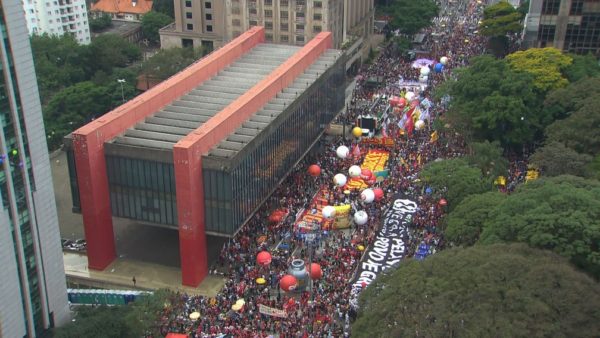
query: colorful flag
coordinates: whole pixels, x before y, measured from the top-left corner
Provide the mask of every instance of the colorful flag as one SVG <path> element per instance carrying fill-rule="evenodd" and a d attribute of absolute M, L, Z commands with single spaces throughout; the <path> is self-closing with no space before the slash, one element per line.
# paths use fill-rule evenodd
<path fill-rule="evenodd" d="M 506 178 L 503 176 L 498 176 L 496 180 L 494 182 L 495 185 L 506 186 Z"/>
<path fill-rule="evenodd" d="M 436 131 L 435 131 L 431 134 L 430 139 L 430 143 L 435 143 L 439 138 L 438 132 Z"/>

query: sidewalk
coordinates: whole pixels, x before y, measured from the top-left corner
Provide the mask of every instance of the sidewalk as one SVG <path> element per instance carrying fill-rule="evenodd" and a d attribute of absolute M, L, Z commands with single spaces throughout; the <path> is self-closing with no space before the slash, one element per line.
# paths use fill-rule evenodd
<path fill-rule="evenodd" d="M 209 275 L 204 280 L 197 288 L 183 286 L 181 283 L 181 272 L 179 268 L 166 266 L 123 258 L 118 258 L 108 267 L 103 271 L 89 270 L 87 266 L 87 258 L 84 254 L 65 252 L 63 254 L 65 272 L 68 279 L 74 279 L 83 284 L 87 281 L 99 283 L 115 288 L 153 290 L 164 288 L 170 289 L 174 291 L 181 291 L 189 294 L 213 297 L 222 289 L 225 279 L 218 276 Z M 132 280 L 135 275 L 136 285 L 134 288 Z"/>

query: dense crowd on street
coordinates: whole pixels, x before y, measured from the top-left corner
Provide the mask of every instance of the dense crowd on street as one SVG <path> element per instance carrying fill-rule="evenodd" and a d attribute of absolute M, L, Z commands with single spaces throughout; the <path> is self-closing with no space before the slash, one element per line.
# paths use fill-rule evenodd
<path fill-rule="evenodd" d="M 483 8 L 474 0 L 441 5 L 440 15 L 426 32 L 428 37 L 423 48 L 431 51 L 429 58 L 438 60 L 445 55 L 450 60 L 443 72 L 431 76 L 425 88 L 417 94 L 421 100 L 426 98 L 432 102 L 428 126 L 409 135 L 401 131 L 397 123 L 398 118 L 391 117 L 385 129 L 387 134 L 396 140 L 393 145 L 371 145 L 360 143 L 361 157 L 370 149 L 381 149 L 390 153 L 387 165 L 389 176 L 383 181 L 375 184 L 385 191 L 384 199 L 368 204 L 361 202 L 359 190 L 345 192 L 333 183 L 333 176 L 338 173 L 346 173 L 351 165 L 360 164 L 360 159 L 352 156 L 342 159 L 336 156 L 336 148 L 341 145 L 352 147 L 360 140 L 339 138 L 319 145 L 320 151 L 312 153 L 297 165 L 250 221 L 222 249 L 219 259 L 211 268 L 211 273 L 222 274 L 226 279 L 225 286 L 216 297 L 191 296 L 178 293 L 173 295 L 169 306 L 162 311 L 158 325 L 162 335 L 172 332 L 186 333 L 193 337 L 216 337 L 223 334 L 235 337 L 265 337 L 272 335 L 283 337 L 345 337 L 350 335 L 350 325 L 357 312 L 350 303 L 351 282 L 364 251 L 358 247 L 368 247 L 372 244 L 385 212 L 392 201 L 393 195 L 400 192 L 417 202 L 418 208 L 413 216 L 406 244 L 406 257 L 411 257 L 421 243 L 427 243 L 433 253 L 446 245 L 443 234 L 436 229 L 445 211 L 438 201 L 443 192 L 432 192 L 418 183 L 418 174 L 423 165 L 436 159 L 457 157 L 464 154 L 465 145 L 459 137 L 441 135 L 439 141 L 431 142 L 429 124 L 444 113 L 445 105 L 430 98 L 430 89 L 452 74 L 452 68 L 465 65 L 469 58 L 484 52 L 484 41 L 473 33 Z M 419 69 L 411 67 L 413 61 L 395 56 L 392 46 L 380 50 L 378 58 L 360 70 L 352 100 L 341 119 L 352 125 L 358 115 L 369 113 L 371 109 L 386 109 L 387 100 L 374 101 L 373 97 L 398 95 L 406 91 L 401 81 L 419 81 Z M 328 191 L 327 199 L 330 205 L 351 204 L 350 216 L 357 210 L 365 210 L 370 218 L 363 227 L 352 224 L 350 229 L 342 231 L 329 229 L 320 233 L 317 243 L 311 246 L 295 233 L 294 225 L 302 211 L 316 209 L 314 197 L 318 191 Z M 323 278 L 314 281 L 311 290 L 287 293 L 280 289 L 279 280 L 286 272 L 292 260 L 299 257 L 309 263 L 311 258 L 323 268 Z M 259 304 L 285 310 L 287 318 L 280 318 L 259 313 Z M 270 251 L 272 262 L 266 266 L 256 265 L 256 255 L 263 250 Z M 288 213 L 280 222 L 270 222 L 268 218 L 274 209 L 285 209 Z M 375 76 L 382 77 L 383 83 L 377 88 L 366 87 L 366 80 Z M 307 175 L 307 166 L 317 164 L 322 170 L 318 177 Z M 239 311 L 232 310 L 232 306 L 241 298 L 246 302 Z M 188 317 L 193 312 L 200 312 L 200 318 L 192 320 Z M 256 281 L 258 277 L 266 279 L 260 286 Z"/>

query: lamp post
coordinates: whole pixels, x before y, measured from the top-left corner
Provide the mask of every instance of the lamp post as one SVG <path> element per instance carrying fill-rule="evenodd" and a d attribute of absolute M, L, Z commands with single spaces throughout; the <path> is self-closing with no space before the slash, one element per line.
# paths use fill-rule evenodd
<path fill-rule="evenodd" d="M 117 81 L 120 85 L 121 86 L 122 102 L 125 103 L 124 94 L 124 89 L 123 84 L 127 81 L 124 79 L 117 79 Z"/>

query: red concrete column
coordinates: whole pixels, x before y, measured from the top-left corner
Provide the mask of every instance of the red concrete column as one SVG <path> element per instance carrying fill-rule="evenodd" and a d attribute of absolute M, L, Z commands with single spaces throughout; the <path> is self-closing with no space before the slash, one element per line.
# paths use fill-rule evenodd
<path fill-rule="evenodd" d="M 87 240 L 87 247 L 88 265 L 90 269 L 101 270 L 105 269 L 116 257 L 112 219 L 105 160 L 103 148 L 103 139 L 97 138 L 95 134 L 82 135 L 73 133 L 73 142 L 79 189 L 85 236 Z"/>
<path fill-rule="evenodd" d="M 201 153 L 189 147 L 180 147 L 176 145 L 173 150 L 176 182 L 176 191 L 178 218 L 182 284 L 195 287 L 208 275 L 208 263 L 206 246 L 203 177 L 201 159 Z"/>

